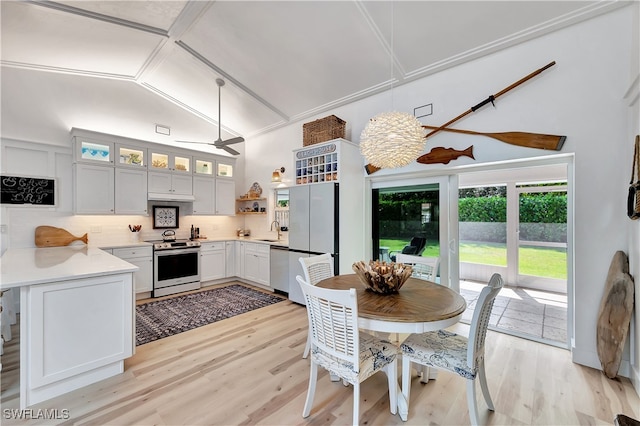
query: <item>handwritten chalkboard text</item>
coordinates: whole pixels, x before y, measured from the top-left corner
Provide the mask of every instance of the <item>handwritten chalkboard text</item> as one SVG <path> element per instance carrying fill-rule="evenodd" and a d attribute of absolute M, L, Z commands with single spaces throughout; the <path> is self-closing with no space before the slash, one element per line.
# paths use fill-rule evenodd
<path fill-rule="evenodd" d="M 55 179 L 50 179 L 26 177 L 6 176 L 0 176 L 0 202 L 3 204 L 22 204 L 45 205 L 51 206 L 55 205 Z"/>

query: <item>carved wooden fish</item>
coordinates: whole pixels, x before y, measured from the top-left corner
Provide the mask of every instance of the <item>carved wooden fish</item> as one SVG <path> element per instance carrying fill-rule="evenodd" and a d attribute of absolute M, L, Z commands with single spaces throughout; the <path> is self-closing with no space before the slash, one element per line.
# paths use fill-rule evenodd
<path fill-rule="evenodd" d="M 458 158 L 461 156 L 466 156 L 475 159 L 473 155 L 473 145 L 462 151 L 451 148 L 435 147 L 428 153 L 421 156 L 416 161 L 423 164 L 433 164 L 437 163 L 448 164 L 449 162 Z"/>

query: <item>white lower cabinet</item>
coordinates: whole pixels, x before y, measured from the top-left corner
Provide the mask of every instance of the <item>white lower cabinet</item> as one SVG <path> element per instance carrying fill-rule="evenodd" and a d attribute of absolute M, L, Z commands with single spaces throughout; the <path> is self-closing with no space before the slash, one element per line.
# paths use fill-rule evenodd
<path fill-rule="evenodd" d="M 201 258 L 200 267 L 201 282 L 203 282 L 225 278 L 226 274 L 225 266 L 226 256 L 226 252 L 225 241 L 219 242 L 207 242 L 201 243 L 200 254 Z"/>
<path fill-rule="evenodd" d="M 20 356 L 20 408 L 22 409 L 123 372 L 125 359 L 133 356 L 135 348 L 135 320 L 131 273 L 125 273 L 67 280 L 21 287 Z"/>
<path fill-rule="evenodd" d="M 236 247 L 240 244 L 233 241 L 225 241 L 225 278 L 235 277 L 239 275 L 238 269 L 240 269 L 236 267 L 236 259 L 240 256 L 237 256 L 236 251 Z"/>
<path fill-rule="evenodd" d="M 244 247 L 243 260 L 243 278 L 261 284 L 268 286 L 270 285 L 270 246 L 266 244 L 243 242 Z"/>
<path fill-rule="evenodd" d="M 153 255 L 151 246 L 136 246 L 134 247 L 130 247 L 114 248 L 112 251 L 113 255 L 139 267 L 139 270 L 133 274 L 135 292 L 137 293 L 153 291 Z"/>

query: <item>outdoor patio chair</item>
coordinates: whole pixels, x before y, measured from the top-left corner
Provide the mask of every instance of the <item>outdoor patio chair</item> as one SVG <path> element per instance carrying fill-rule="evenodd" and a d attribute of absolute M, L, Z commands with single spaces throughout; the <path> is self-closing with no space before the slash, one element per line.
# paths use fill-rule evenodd
<path fill-rule="evenodd" d="M 392 415 L 397 413 L 397 347 L 388 341 L 379 339 L 358 329 L 358 315 L 357 294 L 355 289 L 343 290 L 324 289 L 305 282 L 299 274 L 296 278 L 300 285 L 305 296 L 311 341 L 311 360 L 309 385 L 303 413 L 304 418 L 309 416 L 313 402 L 318 374 L 318 367 L 322 367 L 345 382 L 353 385 L 353 424 L 357 426 L 359 419 L 360 395 L 360 383 L 380 371 L 384 371 L 387 376 L 390 408 Z"/>
<path fill-rule="evenodd" d="M 402 392 L 409 404 L 411 380 L 411 367 L 412 363 L 454 372 L 467 380 L 467 398 L 469 414 L 472 426 L 479 425 L 479 419 L 476 395 L 476 386 L 475 379 L 479 378 L 480 386 L 489 410 L 494 411 L 494 406 L 488 389 L 484 364 L 485 341 L 492 308 L 495 298 L 503 286 L 503 278 L 498 274 L 493 274 L 487 286 L 483 287 L 477 302 L 477 307 L 474 312 L 470 327 L 469 338 L 444 330 L 410 335 L 401 345 L 403 359 L 402 378 Z M 429 370 L 423 372 L 423 382 L 428 381 Z"/>

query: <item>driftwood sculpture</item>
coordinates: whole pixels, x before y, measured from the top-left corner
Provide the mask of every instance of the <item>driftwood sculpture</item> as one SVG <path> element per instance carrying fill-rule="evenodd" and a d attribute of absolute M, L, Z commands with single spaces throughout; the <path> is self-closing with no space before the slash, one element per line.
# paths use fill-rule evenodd
<path fill-rule="evenodd" d="M 604 293 L 600 306 L 597 325 L 597 351 L 603 371 L 607 377 L 612 379 L 616 377 L 618 372 L 629 326 L 634 303 L 634 284 L 633 279 L 629 274 L 628 258 L 624 252 L 617 251 L 612 260 L 607 276 Z"/>

